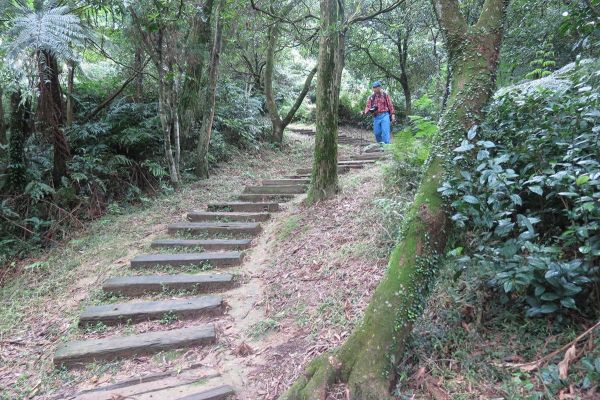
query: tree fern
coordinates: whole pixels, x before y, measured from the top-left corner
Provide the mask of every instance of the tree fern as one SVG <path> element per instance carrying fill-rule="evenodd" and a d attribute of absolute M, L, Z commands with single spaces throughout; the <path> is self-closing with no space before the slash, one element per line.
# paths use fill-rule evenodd
<path fill-rule="evenodd" d="M 8 45 L 8 51 L 7 56 L 13 59 L 18 58 L 23 53 L 39 51 L 45 51 L 60 59 L 73 60 L 77 57 L 73 51 L 73 46 L 82 46 L 85 42 L 87 35 L 79 17 L 71 12 L 68 6 L 57 6 L 54 1 L 45 1 L 37 11 L 19 3 L 12 6 L 10 14 L 14 16 L 9 23 L 9 35 L 12 39 Z"/>

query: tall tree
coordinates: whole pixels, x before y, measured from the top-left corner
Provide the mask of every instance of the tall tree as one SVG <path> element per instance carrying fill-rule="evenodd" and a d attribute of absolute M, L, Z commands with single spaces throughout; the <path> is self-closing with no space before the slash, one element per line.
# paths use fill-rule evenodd
<path fill-rule="evenodd" d="M 320 32 L 317 87 L 316 127 L 315 146 L 311 181 L 307 199 L 310 204 L 327 198 L 338 192 L 337 158 L 338 114 L 341 79 L 345 63 L 345 38 L 347 30 L 352 24 L 369 20 L 377 16 L 395 10 L 404 0 L 394 1 L 386 7 L 382 1 L 366 12 L 360 5 L 346 19 L 344 9 L 345 5 L 343 0 L 320 0 Z"/>
<path fill-rule="evenodd" d="M 379 400 L 390 398 L 389 391 L 395 379 L 394 360 L 400 360 L 414 321 L 424 305 L 428 289 L 444 251 L 449 227 L 449 218 L 444 211 L 443 202 L 437 190 L 444 178 L 444 165 L 452 150 L 465 136 L 467 132 L 483 120 L 483 111 L 495 88 L 495 77 L 508 0 L 486 0 L 475 24 L 468 24 L 460 11 L 458 0 L 431 0 L 446 40 L 448 50 L 451 54 L 452 88 L 447 109 L 441 123 L 440 134 L 405 222 L 403 237 L 391 256 L 386 274 L 376 289 L 362 319 L 346 342 L 332 353 L 322 355 L 309 364 L 305 372 L 282 398 L 288 400 L 325 398 L 329 385 L 335 382 L 344 382 L 348 384 L 352 399 Z"/>
<path fill-rule="evenodd" d="M 190 19 L 190 25 L 186 48 L 184 55 L 184 67 L 186 71 L 182 85 L 182 91 L 180 103 L 181 113 L 182 136 L 190 139 L 193 135 L 193 129 L 197 124 L 202 123 L 203 113 L 202 105 L 204 98 L 203 94 L 207 83 L 207 66 L 211 54 L 212 28 L 212 21 L 213 9 L 215 4 L 214 0 L 207 0 L 199 6 L 193 13 Z"/>
<path fill-rule="evenodd" d="M 220 0 L 215 13 L 217 21 L 210 56 L 207 73 L 207 80 L 203 105 L 204 109 L 198 143 L 196 171 L 197 175 L 203 178 L 208 178 L 209 174 L 209 165 L 208 160 L 210 140 L 211 140 L 215 109 L 216 90 L 218 77 L 220 55 L 222 44 L 222 34 L 223 24 L 222 9 L 224 5 L 224 0 Z"/>
<path fill-rule="evenodd" d="M 67 6 L 56 6 L 54 1 L 33 1 L 33 9 L 23 2 L 9 3 L 5 12 L 14 16 L 10 23 L 9 35 L 13 38 L 9 45 L 8 57 L 15 59 L 24 54 L 34 58 L 37 68 L 38 90 L 39 96 L 37 104 L 38 108 L 39 126 L 45 134 L 49 137 L 53 147 L 54 158 L 53 163 L 53 180 L 55 185 L 60 184 L 60 179 L 67 174 L 67 162 L 70 157 L 70 152 L 68 142 L 63 130 L 65 114 L 59 77 L 61 71 L 59 60 L 74 60 L 73 46 L 82 45 L 86 37 L 80 20 Z"/>
<path fill-rule="evenodd" d="M 321 18 L 316 96 L 316 126 L 315 147 L 311 183 L 308 195 L 309 202 L 315 202 L 329 197 L 338 192 L 337 157 L 338 117 L 339 99 L 341 76 L 344 66 L 345 47 L 344 34 L 344 11 L 342 2 L 337 0 L 320 0 L 320 14 Z"/>
<path fill-rule="evenodd" d="M 276 103 L 273 85 L 276 53 L 283 22 L 287 20 L 289 15 L 297 2 L 291 1 L 284 5 L 279 13 L 275 14 L 274 7 L 271 7 L 271 12 L 270 16 L 274 19 L 267 32 L 267 43 L 266 60 L 264 76 L 264 84 L 267 110 L 272 124 L 272 140 L 277 143 L 282 143 L 284 130 L 290 123 L 301 105 L 309 90 L 313 79 L 317 71 L 317 65 L 308 73 L 301 90 L 294 101 L 292 106 L 283 118 L 280 114 Z M 301 18 L 301 20 L 306 20 L 306 18 Z"/>
<path fill-rule="evenodd" d="M 180 43 L 184 35 L 180 28 L 179 18 L 183 18 L 183 8 L 171 2 L 141 2 L 134 5 L 129 5 L 129 11 L 137 34 L 144 46 L 144 50 L 150 57 L 157 71 L 159 107 L 159 114 L 163 135 L 164 151 L 168 166 L 171 183 L 176 186 L 180 184 L 181 132 L 181 119 L 179 102 L 181 97 L 183 74 L 179 66 L 183 50 Z"/>

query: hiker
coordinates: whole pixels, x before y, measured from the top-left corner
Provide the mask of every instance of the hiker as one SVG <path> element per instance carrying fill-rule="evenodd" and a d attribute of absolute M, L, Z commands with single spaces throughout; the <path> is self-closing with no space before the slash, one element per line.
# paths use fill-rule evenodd
<path fill-rule="evenodd" d="M 370 113 L 373 114 L 373 128 L 376 141 L 379 143 L 389 144 L 391 139 L 391 125 L 395 120 L 395 110 L 390 96 L 384 91 L 383 91 L 381 82 L 377 81 L 372 84 L 373 94 L 368 99 L 363 115 Z"/>

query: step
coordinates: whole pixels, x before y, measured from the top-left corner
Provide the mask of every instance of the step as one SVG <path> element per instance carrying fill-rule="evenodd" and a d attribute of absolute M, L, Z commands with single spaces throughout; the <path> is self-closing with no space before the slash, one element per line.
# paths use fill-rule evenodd
<path fill-rule="evenodd" d="M 194 247 L 201 248 L 205 251 L 232 250 L 241 250 L 250 248 L 252 240 L 248 239 L 209 239 L 205 240 L 199 239 L 160 239 L 152 242 L 150 247 L 157 248 L 177 248 Z"/>
<path fill-rule="evenodd" d="M 264 186 L 246 186 L 243 192 L 245 194 L 283 194 L 288 195 L 301 194 L 306 191 L 306 185 L 266 185 Z"/>
<path fill-rule="evenodd" d="M 262 211 L 271 212 L 275 212 L 280 211 L 280 207 L 278 203 L 274 202 L 225 202 L 221 203 L 212 203 L 208 204 L 207 208 L 211 211 L 222 210 L 229 210 L 233 212 L 258 212 Z"/>
<path fill-rule="evenodd" d="M 56 367 L 63 366 L 72 367 L 96 361 L 105 361 L 137 355 L 148 355 L 168 350 L 172 350 L 213 343 L 217 340 L 214 325 L 206 325 L 204 326 L 196 326 L 165 331 L 151 332 L 127 336 L 121 336 L 68 342 L 59 346 L 54 356 L 53 362 Z"/>
<path fill-rule="evenodd" d="M 102 400 L 129 399 L 142 400 L 149 399 L 153 400 L 179 398 L 186 395 L 203 393 L 224 386 L 224 382 L 219 379 L 220 375 L 215 369 L 195 366 L 190 368 L 177 368 L 171 371 L 146 374 L 138 376 L 134 375 L 128 379 L 82 391 L 72 400 Z"/>
<path fill-rule="evenodd" d="M 352 160 L 377 160 L 382 158 L 386 155 L 382 152 L 376 152 L 372 153 L 366 153 L 355 155 L 353 155 L 349 158 Z"/>
<path fill-rule="evenodd" d="M 354 165 L 364 165 L 373 164 L 378 160 L 370 159 L 366 159 L 364 160 L 343 160 L 338 161 L 338 166 L 346 166 L 351 167 Z"/>
<path fill-rule="evenodd" d="M 232 274 L 188 274 L 166 275 L 131 276 L 125 277 L 113 277 L 104 282 L 103 287 L 103 291 L 107 293 L 116 294 L 127 296 L 138 296 L 147 293 L 163 292 L 165 290 L 184 290 L 199 293 L 218 291 L 231 288 L 234 284 L 234 278 Z"/>
<path fill-rule="evenodd" d="M 245 201 L 266 201 L 275 202 L 273 201 L 281 202 L 285 202 L 290 200 L 297 195 L 292 193 L 268 194 L 251 194 L 243 193 L 237 196 L 239 199 Z"/>
<path fill-rule="evenodd" d="M 296 170 L 296 175 L 293 176 L 308 176 L 310 177 L 312 173 L 312 168 L 300 168 Z M 338 174 L 342 174 L 349 171 L 349 167 L 343 166 L 338 165 Z"/>
<path fill-rule="evenodd" d="M 140 255 L 131 260 L 131 268 L 140 268 L 158 266 L 175 266 L 196 265 L 208 263 L 214 266 L 234 266 L 242 264 L 243 253 L 234 251 L 228 252 L 212 252 L 190 253 L 162 254 L 154 254 Z"/>
<path fill-rule="evenodd" d="M 354 169 L 360 169 L 364 168 L 367 164 L 350 164 L 345 166 L 349 169 L 347 170 Z"/>
<path fill-rule="evenodd" d="M 255 235 L 261 232 L 262 229 L 260 223 L 250 222 L 190 222 L 186 223 L 179 223 L 167 225 L 168 233 L 172 234 L 184 231 L 184 232 L 197 233 L 199 232 L 215 234 L 250 234 Z"/>
<path fill-rule="evenodd" d="M 223 299 L 219 296 L 210 295 L 185 299 L 128 303 L 100 305 L 86 308 L 80 315 L 79 322 L 79 326 L 83 326 L 96 324 L 100 322 L 106 325 L 112 325 L 129 322 L 134 323 L 144 321 L 161 319 L 166 314 L 171 314 L 178 317 L 178 319 L 189 319 L 197 317 L 201 315 L 217 315 L 223 313 Z"/>
<path fill-rule="evenodd" d="M 310 180 L 311 176 L 311 174 L 298 174 L 294 175 L 288 175 L 284 177 L 287 179 L 305 179 Z"/>
<path fill-rule="evenodd" d="M 221 212 L 199 211 L 192 211 L 187 214 L 187 219 L 194 222 L 205 221 L 216 221 L 239 222 L 248 222 L 265 221 L 269 220 L 270 216 L 269 212 Z"/>
<path fill-rule="evenodd" d="M 275 186 L 286 185 L 307 185 L 310 183 L 310 179 L 302 178 L 292 178 L 288 179 L 271 179 L 263 180 L 261 181 L 262 185 L 267 186 L 271 186 L 271 185 Z"/>
<path fill-rule="evenodd" d="M 218 387 L 200 392 L 196 394 L 186 395 L 188 396 L 178 398 L 177 400 L 224 400 L 228 399 L 236 393 L 231 386 L 227 385 L 223 385 Z"/>
<path fill-rule="evenodd" d="M 379 146 L 374 143 L 371 143 L 369 148 L 364 149 L 364 152 L 367 153 L 379 153 L 384 154 L 384 151 L 381 146 Z"/>

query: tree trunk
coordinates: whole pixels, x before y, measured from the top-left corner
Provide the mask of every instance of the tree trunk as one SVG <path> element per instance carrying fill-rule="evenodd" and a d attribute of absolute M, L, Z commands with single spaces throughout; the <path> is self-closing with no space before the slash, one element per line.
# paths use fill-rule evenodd
<path fill-rule="evenodd" d="M 31 107 L 29 101 L 22 105 L 22 93 L 18 90 L 10 95 L 11 115 L 9 129 L 10 133 L 9 144 L 9 162 L 7 170 L 8 179 L 7 180 L 7 191 L 10 193 L 22 193 L 27 181 L 25 155 L 25 143 L 31 132 L 30 127 L 30 117 Z"/>
<path fill-rule="evenodd" d="M 212 30 L 211 25 L 214 1 L 208 0 L 194 16 L 190 29 L 190 34 L 187 41 L 185 61 L 185 80 L 183 85 L 180 106 L 181 124 L 182 136 L 187 148 L 193 148 L 193 132 L 198 123 L 199 125 L 203 117 L 203 101 L 205 97 L 205 91 L 207 83 L 207 62 L 210 56 L 210 44 L 212 36 Z"/>
<path fill-rule="evenodd" d="M 338 192 L 337 157 L 338 122 L 339 94 L 340 90 L 341 76 L 344 66 L 345 44 L 342 26 L 344 19 L 344 11 L 342 7 L 342 2 L 335 0 L 320 0 L 321 22 L 316 97 L 316 130 L 314 155 L 311 182 L 307 199 L 308 204 L 314 203 L 332 196 Z"/>
<path fill-rule="evenodd" d="M 465 136 L 467 130 L 482 120 L 484 107 L 492 95 L 495 85 L 495 77 L 507 2 L 503 0 L 486 0 L 480 17 L 476 25 L 468 27 L 459 11 L 458 0 L 432 0 L 442 27 L 447 37 L 449 51 L 459 56 L 454 58 L 452 88 L 447 111 L 442 119 L 439 136 L 413 203 L 407 215 L 403 237 L 391 255 L 387 271 L 375 291 L 362 320 L 345 343 L 334 352 L 322 355 L 309 364 L 305 372 L 282 398 L 287 400 L 306 399 L 324 399 L 330 384 L 337 381 L 348 383 L 351 399 L 370 400 L 391 399 L 389 392 L 395 382 L 395 360 L 401 359 L 405 343 L 412 330 L 413 323 L 422 311 L 438 265 L 443 256 L 450 223 L 437 190 L 444 178 L 444 165 L 451 151 Z"/>
<path fill-rule="evenodd" d="M 70 59 L 67 63 L 68 70 L 67 89 L 66 114 L 66 126 L 71 126 L 73 122 L 74 118 L 74 111 L 73 98 L 74 84 L 75 66 L 75 62 Z"/>
<path fill-rule="evenodd" d="M 3 101 L 4 93 L 2 88 L 0 88 L 0 144 L 4 144 L 6 141 L 6 127 L 4 105 Z"/>
<path fill-rule="evenodd" d="M 412 114 L 412 107 L 411 92 L 409 82 L 407 63 L 408 51 L 408 45 L 410 30 L 407 30 L 406 34 L 402 37 L 402 32 L 398 29 L 397 48 L 398 46 L 399 61 L 401 73 L 400 76 L 400 82 L 403 92 L 405 99 L 405 118 Z"/>
<path fill-rule="evenodd" d="M 310 88 L 311 83 L 317 71 L 317 67 L 313 68 L 305 80 L 303 87 L 294 104 L 283 119 L 280 116 L 275 99 L 273 87 L 273 78 L 275 62 L 275 51 L 280 32 L 280 22 L 276 22 L 268 29 L 268 37 L 264 78 L 264 91 L 266 99 L 266 105 L 272 124 L 272 141 L 276 143 L 281 144 L 283 140 L 283 134 L 285 129 L 293 119 Z M 283 9 L 279 16 L 281 18 L 286 17 L 290 12 L 295 4 L 292 0 Z"/>
<path fill-rule="evenodd" d="M 282 123 L 277 106 L 273 89 L 273 78 L 275 59 L 275 48 L 278 40 L 279 30 L 279 22 L 275 22 L 267 31 L 268 38 L 266 54 L 266 62 L 264 76 L 264 89 L 266 100 L 266 105 L 272 125 L 272 141 L 276 143 L 281 143 L 283 140 L 283 132 L 285 128 Z"/>
<path fill-rule="evenodd" d="M 220 1 L 215 12 L 215 16 L 217 20 L 214 38 L 207 73 L 207 85 L 203 105 L 204 109 L 198 144 L 198 157 L 196 169 L 197 175 L 202 178 L 209 178 L 209 165 L 208 160 L 209 148 L 214 118 L 217 81 L 222 40 L 222 27 L 223 21 L 221 17 L 221 13 L 223 5 L 223 0 Z"/>
<path fill-rule="evenodd" d="M 134 69 L 135 69 L 134 73 L 135 79 L 135 90 L 134 101 L 139 104 L 143 98 L 143 75 L 141 72 L 144 67 L 143 64 L 143 51 L 142 46 L 138 44 L 135 48 L 134 65 Z"/>
<path fill-rule="evenodd" d="M 64 112 L 59 77 L 59 73 L 57 60 L 50 52 L 44 51 L 38 51 L 38 58 L 39 91 L 38 108 L 38 113 L 42 128 L 51 138 L 54 156 L 53 165 L 53 181 L 54 185 L 59 185 L 62 177 L 67 175 L 67 162 L 70 157 L 70 151 L 67 139 L 62 130 L 62 125 L 64 122 Z"/>

